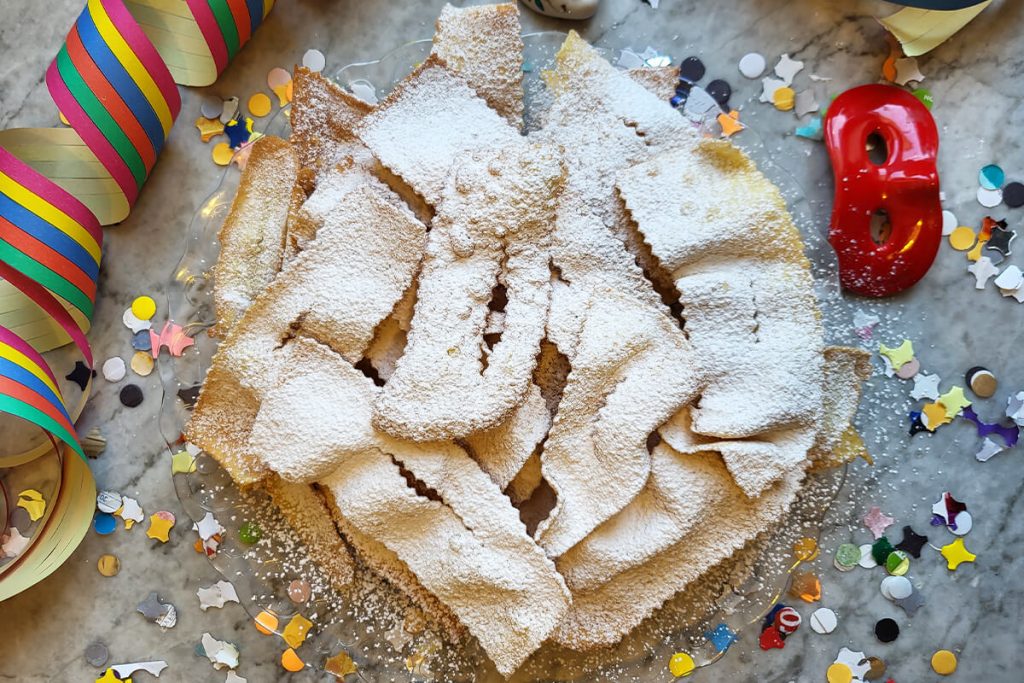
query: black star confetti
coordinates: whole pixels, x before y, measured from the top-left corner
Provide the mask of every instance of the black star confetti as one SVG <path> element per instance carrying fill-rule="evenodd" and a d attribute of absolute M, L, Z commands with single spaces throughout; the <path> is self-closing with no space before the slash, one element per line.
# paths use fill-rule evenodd
<path fill-rule="evenodd" d="M 908 553 L 915 558 L 920 558 L 921 550 L 928 540 L 928 536 L 919 535 L 909 526 L 903 526 L 903 538 L 895 547 Z"/>
<path fill-rule="evenodd" d="M 921 592 L 915 590 L 911 595 L 906 598 L 895 600 L 894 603 L 903 609 L 908 616 L 913 617 L 918 609 L 925 604 L 925 598 Z"/>
<path fill-rule="evenodd" d="M 94 372 L 89 369 L 82 361 L 76 361 L 74 369 L 64 378 L 75 383 L 84 391 L 85 391 L 89 381 L 94 375 Z"/>
<path fill-rule="evenodd" d="M 201 385 L 195 385 L 195 386 L 183 388 L 178 391 L 177 395 L 187 408 L 192 408 L 197 401 Z"/>
<path fill-rule="evenodd" d="M 998 252 L 1005 257 L 1012 254 L 1011 245 L 1016 236 L 1015 231 L 1001 228 L 995 228 L 992 233 L 984 248 Z"/>

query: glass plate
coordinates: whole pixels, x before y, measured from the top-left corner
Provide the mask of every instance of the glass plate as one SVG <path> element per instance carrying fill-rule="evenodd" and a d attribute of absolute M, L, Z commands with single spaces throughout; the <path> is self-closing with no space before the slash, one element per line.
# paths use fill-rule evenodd
<path fill-rule="evenodd" d="M 196 522 L 211 512 L 226 529 L 223 541 L 210 563 L 235 586 L 244 608 L 253 617 L 266 609 L 279 617 L 279 632 L 298 611 L 314 621 L 313 633 L 298 652 L 308 666 L 322 670 L 325 658 L 344 648 L 356 662 L 363 680 L 502 680 L 474 642 L 453 645 L 426 631 L 405 642 L 400 612 L 381 607 L 400 600 L 393 590 L 362 569 L 358 570 L 356 597 L 339 595 L 322 576 L 264 493 L 240 492 L 212 458 L 200 452 L 195 473 L 175 476 L 175 489 L 189 516 Z M 734 560 L 715 568 L 612 648 L 593 653 L 576 653 L 545 646 L 513 676 L 513 680 L 672 680 L 666 665 L 673 652 L 686 651 L 700 667 L 710 665 L 722 656 L 703 634 L 720 624 L 747 636 L 745 646 L 757 641 L 758 623 L 786 588 L 791 572 L 802 563 L 791 550 L 795 541 L 807 537 L 818 540 L 822 518 L 845 479 L 846 468 L 811 477 L 784 525 L 747 546 Z M 182 449 L 180 435 L 189 415 L 187 403 L 202 382 L 217 343 L 204 333 L 214 322 L 211 272 L 219 249 L 216 238 L 238 186 L 240 174 L 233 165 L 227 168 L 218 186 L 193 215 L 179 263 L 172 276 L 167 305 L 171 316 L 196 342 L 182 357 L 160 356 L 158 367 L 164 388 L 160 429 L 172 453 Z M 817 227 L 828 223 L 807 201 L 803 189 L 773 158 L 775 152 L 749 127 L 733 139 L 780 188 L 801 231 L 815 269 L 815 284 L 827 321 L 840 303 L 835 260 Z M 334 81 L 364 97 L 382 97 L 430 53 L 430 39 L 404 44 L 378 60 L 349 64 L 332 75 Z M 524 35 L 525 92 L 528 128 L 535 127 L 547 95 L 538 74 L 550 65 L 566 34 L 548 32 Z M 288 600 L 288 584 L 299 577 L 312 585 L 312 599 L 302 606 Z M 247 521 L 257 521 L 264 535 L 258 543 L 248 547 L 239 541 L 238 528 Z M 288 107 L 277 112 L 262 132 L 288 137 Z"/>

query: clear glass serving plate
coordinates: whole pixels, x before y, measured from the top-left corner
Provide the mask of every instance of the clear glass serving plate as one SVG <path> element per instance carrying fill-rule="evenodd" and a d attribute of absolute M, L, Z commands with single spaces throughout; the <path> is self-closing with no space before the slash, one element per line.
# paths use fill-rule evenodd
<path fill-rule="evenodd" d="M 397 600 L 393 590 L 362 571 L 362 600 L 333 591 L 264 494 L 241 492 L 211 457 L 199 453 L 195 473 L 175 475 L 175 487 L 183 506 L 195 522 L 211 512 L 228 531 L 211 563 L 227 579 L 233 582 L 245 609 L 253 618 L 265 609 L 278 616 L 281 631 L 296 612 L 313 620 L 315 629 L 298 653 L 310 668 L 322 669 L 325 659 L 343 649 L 355 660 L 363 680 L 502 680 L 475 643 L 452 644 L 427 631 L 410 637 L 401 632 L 402 615 L 383 606 Z M 673 679 L 666 665 L 674 652 L 688 652 L 699 667 L 711 665 L 723 656 L 705 637 L 705 632 L 723 623 L 744 638 L 731 649 L 755 647 L 763 616 L 785 591 L 791 573 L 802 561 L 794 556 L 793 543 L 802 538 L 818 539 L 820 521 L 845 479 L 845 468 L 811 478 L 785 523 L 688 588 L 613 648 L 583 654 L 546 647 L 532 657 L 512 680 L 612 680 L 660 681 Z M 171 316 L 196 342 L 179 358 L 163 355 L 157 363 L 164 389 L 160 429 L 172 453 L 182 450 L 180 435 L 189 415 L 187 402 L 201 384 L 217 342 L 204 333 L 213 323 L 212 272 L 219 248 L 216 238 L 238 186 L 240 173 L 232 164 L 194 215 L 185 238 L 181 260 L 171 277 L 167 306 Z M 839 305 L 835 263 L 817 228 L 825 222 L 809 205 L 802 189 L 773 159 L 775 152 L 749 127 L 733 139 L 781 189 L 805 239 L 815 265 L 815 280 L 824 309 Z M 379 59 L 347 65 L 330 76 L 344 87 L 364 96 L 382 97 L 430 53 L 430 39 L 404 44 Z M 549 66 L 566 34 L 549 32 L 524 35 L 527 126 L 536 126 L 536 113 L 543 109 L 546 94 L 539 73 Z M 288 600 L 287 588 L 294 578 L 311 583 L 312 599 L 299 606 Z M 238 539 L 240 526 L 255 520 L 264 534 L 258 544 L 247 546 Z M 280 110 L 261 132 L 288 136 L 288 108 Z"/>

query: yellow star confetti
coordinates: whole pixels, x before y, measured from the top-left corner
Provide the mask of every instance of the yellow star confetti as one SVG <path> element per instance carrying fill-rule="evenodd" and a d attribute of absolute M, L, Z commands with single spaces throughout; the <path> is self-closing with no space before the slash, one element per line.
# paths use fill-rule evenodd
<path fill-rule="evenodd" d="M 357 672 L 358 669 L 351 657 L 345 651 L 341 651 L 336 655 L 327 659 L 324 665 L 324 670 L 337 678 L 342 679 L 346 676 Z"/>
<path fill-rule="evenodd" d="M 947 561 L 947 566 L 949 570 L 955 571 L 959 565 L 965 562 L 974 562 L 977 556 L 969 552 L 966 548 L 962 538 L 958 538 L 951 543 L 941 548 L 941 554 Z"/>
<path fill-rule="evenodd" d="M 96 683 L 132 683 L 132 679 L 130 678 L 122 680 L 116 676 L 112 668 L 108 668 L 101 678 L 95 679 Z"/>
<path fill-rule="evenodd" d="M 195 472 L 196 468 L 195 458 L 186 450 L 182 450 L 172 456 L 172 474 L 177 474 L 181 473 L 185 474 Z"/>
<path fill-rule="evenodd" d="M 172 513 L 161 511 L 150 516 L 150 523 L 147 532 L 147 537 L 164 542 L 168 542 L 170 529 L 174 526 L 175 519 Z"/>
<path fill-rule="evenodd" d="M 300 614 L 295 614 L 283 631 L 282 636 L 286 643 L 293 648 L 298 648 L 305 640 L 313 623 Z"/>
<path fill-rule="evenodd" d="M 937 402 L 933 402 L 922 407 L 922 413 L 926 420 L 926 426 L 929 431 L 934 431 L 940 426 L 952 421 L 945 406 Z"/>
<path fill-rule="evenodd" d="M 971 401 L 965 398 L 963 387 L 955 386 L 944 394 L 940 395 L 938 402 L 945 408 L 947 416 L 951 419 L 961 412 L 962 409 L 971 405 Z"/>
<path fill-rule="evenodd" d="M 44 515 L 46 507 L 46 502 L 41 493 L 34 489 L 28 489 L 21 491 L 18 495 L 18 499 L 17 506 L 26 510 L 31 521 L 37 521 Z"/>
<path fill-rule="evenodd" d="M 224 124 L 218 119 L 207 119 L 204 117 L 199 117 L 194 124 L 200 133 L 201 139 L 204 143 L 219 135 L 223 134 L 224 130 Z"/>
<path fill-rule="evenodd" d="M 913 344 L 910 340 L 904 339 L 900 345 L 892 348 L 888 347 L 883 344 L 879 345 L 879 353 L 889 359 L 894 370 L 898 370 L 905 364 L 911 360 L 914 356 Z"/>

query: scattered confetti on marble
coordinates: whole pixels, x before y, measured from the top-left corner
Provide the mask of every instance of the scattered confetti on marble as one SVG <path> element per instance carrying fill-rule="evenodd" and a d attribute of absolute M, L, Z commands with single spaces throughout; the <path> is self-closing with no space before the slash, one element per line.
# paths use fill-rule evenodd
<path fill-rule="evenodd" d="M 889 347 L 883 344 L 879 344 L 879 353 L 888 359 L 892 366 L 893 370 L 898 370 L 902 365 L 911 360 L 914 356 L 914 351 L 912 342 L 905 338 L 898 347 Z"/>
<path fill-rule="evenodd" d="M 204 632 L 201 639 L 202 650 L 215 669 L 220 670 L 237 668 L 239 664 L 239 651 L 235 645 L 226 641 L 222 641 L 215 638 L 208 632 Z"/>
<path fill-rule="evenodd" d="M 146 619 L 155 623 L 163 629 L 173 628 L 176 624 L 176 609 L 172 604 L 162 602 L 157 592 L 151 592 L 143 601 L 138 604 L 136 610 L 143 615 Z"/>
<path fill-rule="evenodd" d="M 795 103 L 795 112 L 798 117 L 802 117 L 808 114 L 819 111 L 820 106 L 812 90 L 804 90 L 796 94 Z"/>
<path fill-rule="evenodd" d="M 123 359 L 115 356 L 106 360 L 101 367 L 101 372 L 106 380 L 113 383 L 122 380 L 126 374 L 126 365 Z"/>
<path fill-rule="evenodd" d="M 763 55 L 755 52 L 751 52 L 743 56 L 738 63 L 738 68 L 741 74 L 745 77 L 752 80 L 760 77 L 766 67 L 766 61 Z"/>
<path fill-rule="evenodd" d="M 995 164 L 989 164 L 979 169 L 978 182 L 981 187 L 990 190 L 1000 189 L 1003 185 L 1005 181 L 1005 172 L 1001 167 Z"/>
<path fill-rule="evenodd" d="M 208 608 L 221 608 L 226 604 L 230 602 L 239 603 L 239 599 L 233 584 L 225 580 L 221 580 L 210 586 L 199 588 L 196 593 L 200 603 L 200 609 L 205 612 Z"/>
<path fill-rule="evenodd" d="M 230 122 L 234 120 L 239 108 L 239 98 L 234 96 L 222 101 L 222 108 L 219 116 L 220 122 L 226 125 Z"/>
<path fill-rule="evenodd" d="M 120 570 L 120 560 L 116 555 L 110 554 L 104 554 L 99 557 L 97 561 L 97 570 L 102 576 L 110 578 L 116 576 Z"/>
<path fill-rule="evenodd" d="M 942 215 L 943 219 L 942 228 L 942 234 L 947 237 L 959 225 L 958 219 L 954 213 L 948 210 L 943 210 Z"/>
<path fill-rule="evenodd" d="M 899 600 L 907 598 L 914 592 L 912 584 L 909 579 L 904 576 L 891 575 L 883 579 L 880 585 L 880 590 L 883 596 L 890 600 Z"/>
<path fill-rule="evenodd" d="M 789 86 L 795 77 L 804 67 L 804 62 L 792 59 L 788 54 L 783 54 L 774 68 L 774 73 L 785 85 Z"/>
<path fill-rule="evenodd" d="M 64 378 L 75 383 L 83 391 L 85 391 L 91 379 L 94 375 L 93 371 L 81 361 L 76 361 L 74 369 Z"/>
<path fill-rule="evenodd" d="M 158 511 L 150 516 L 149 528 L 147 530 L 147 536 L 152 539 L 165 543 L 169 540 L 169 533 L 175 522 L 175 516 L 171 513 L 167 511 Z"/>
<path fill-rule="evenodd" d="M 893 599 L 894 604 L 901 608 L 909 617 L 913 617 L 916 613 L 925 603 L 925 599 L 923 595 L 920 591 L 914 591 L 904 598 Z M 903 577 L 889 577 L 892 578 L 905 578 Z"/>
<path fill-rule="evenodd" d="M 199 521 L 193 524 L 193 528 L 199 535 L 204 542 L 217 534 L 223 534 L 226 530 L 216 519 L 211 512 L 206 512 L 203 518 Z"/>
<path fill-rule="evenodd" d="M 293 648 L 299 648 L 307 637 L 313 625 L 312 622 L 300 614 L 295 614 L 282 631 L 282 637 L 289 646 Z"/>
<path fill-rule="evenodd" d="M 877 316 L 866 313 L 859 309 L 853 314 L 853 327 L 855 332 L 861 339 L 868 340 L 872 337 L 874 327 L 878 324 L 880 320 Z"/>
<path fill-rule="evenodd" d="M 726 623 L 720 623 L 712 630 L 704 633 L 705 638 L 710 642 L 717 652 L 725 652 L 732 644 L 738 640 L 737 634 Z"/>
<path fill-rule="evenodd" d="M 950 675 L 956 671 L 957 667 L 957 659 L 955 654 L 947 650 L 938 650 L 933 655 L 931 659 L 931 665 L 934 671 L 941 675 Z"/>
<path fill-rule="evenodd" d="M 119 677 L 124 679 L 139 671 L 145 671 L 153 676 L 158 677 L 168 665 L 166 661 L 155 661 L 139 662 L 113 665 L 109 668 Z"/>
<path fill-rule="evenodd" d="M 843 646 L 837 655 L 835 663 L 845 665 L 850 671 L 853 677 L 858 680 L 862 680 L 870 667 L 866 662 L 865 653 L 854 651 Z"/>
<path fill-rule="evenodd" d="M 959 414 L 965 408 L 971 406 L 971 401 L 966 398 L 963 388 L 959 386 L 953 386 L 945 393 L 941 395 L 938 400 L 945 409 L 948 417 L 952 418 Z"/>
<path fill-rule="evenodd" d="M 990 278 L 999 274 L 1000 270 L 994 264 L 989 257 L 981 257 L 967 268 L 968 272 L 974 275 L 976 281 L 975 288 L 979 290 L 985 289 L 987 283 Z"/>
<path fill-rule="evenodd" d="M 918 534 L 909 526 L 904 526 L 902 530 L 903 535 L 902 540 L 894 547 L 898 550 L 904 551 L 916 558 L 920 558 L 922 548 L 928 543 L 928 537 Z"/>
<path fill-rule="evenodd" d="M 172 474 L 188 474 L 196 471 L 196 459 L 186 450 L 182 450 L 172 455 L 171 460 L 171 464 Z"/>
<path fill-rule="evenodd" d="M 976 197 L 979 204 L 986 208 L 994 208 L 1002 203 L 1002 192 L 1000 189 L 990 190 L 982 187 L 977 190 Z"/>
<path fill-rule="evenodd" d="M 947 561 L 947 566 L 949 570 L 954 571 L 963 563 L 973 563 L 977 556 L 966 549 L 963 538 L 958 537 L 951 543 L 941 548 L 941 554 Z"/>
<path fill-rule="evenodd" d="M 761 102 L 770 104 L 774 103 L 775 95 L 779 89 L 786 87 L 786 82 L 769 77 L 762 78 L 762 84 L 763 88 L 760 97 Z"/>
<path fill-rule="evenodd" d="M 837 615 L 832 609 L 822 607 L 818 609 L 810 615 L 809 621 L 811 629 L 816 633 L 823 635 L 831 634 L 837 628 L 838 622 Z"/>
<path fill-rule="evenodd" d="M 986 462 L 996 455 L 1004 451 L 1005 448 L 989 438 L 985 438 L 981 447 L 975 455 L 976 459 L 981 462 Z"/>
<path fill-rule="evenodd" d="M 1018 424 L 1010 425 L 1002 425 L 995 423 L 990 424 L 982 421 L 977 415 L 972 407 L 967 407 L 961 412 L 961 417 L 975 423 L 978 436 L 984 438 L 992 434 L 996 434 L 1000 436 L 1007 448 L 1011 448 L 1017 443 L 1019 438 L 1020 428 Z M 1012 417 L 1008 412 L 1008 416 Z"/>
<path fill-rule="evenodd" d="M 155 333 L 152 329 L 149 333 L 152 347 L 152 353 L 154 360 L 158 357 L 161 349 L 165 347 L 172 356 L 181 356 L 184 350 L 194 344 L 194 340 L 186 334 L 181 326 L 168 321 L 159 334 Z"/>
<path fill-rule="evenodd" d="M 905 58 L 896 59 L 894 64 L 896 71 L 894 82 L 900 85 L 904 86 L 912 82 L 920 82 L 926 79 L 920 71 L 917 61 L 914 57 L 903 57 Z"/>
<path fill-rule="evenodd" d="M 878 506 L 872 506 L 863 518 L 863 523 L 872 533 L 875 539 L 882 538 L 886 529 L 894 523 L 894 518 L 884 514 Z"/>
<path fill-rule="evenodd" d="M 109 659 L 109 650 L 102 642 L 94 641 L 85 648 L 84 655 L 85 660 L 91 667 L 98 668 L 103 666 Z"/>
<path fill-rule="evenodd" d="M 351 657 L 346 651 L 341 651 L 329 658 L 325 661 L 324 668 L 325 672 L 330 674 L 339 679 L 343 678 L 358 671 L 358 669 Z M 673 660 L 680 655 L 685 653 L 678 653 L 672 657 Z M 672 665 L 670 660 L 670 670 Z"/>

